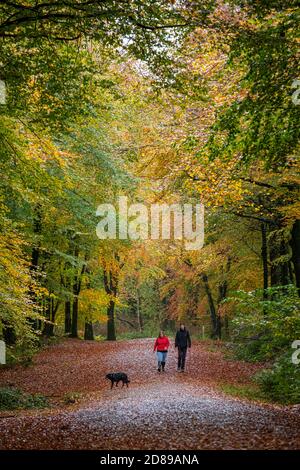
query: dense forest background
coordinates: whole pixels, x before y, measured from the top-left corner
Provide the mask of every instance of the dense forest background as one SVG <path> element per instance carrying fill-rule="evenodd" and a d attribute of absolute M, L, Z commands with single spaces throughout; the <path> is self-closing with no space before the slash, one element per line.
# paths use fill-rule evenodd
<path fill-rule="evenodd" d="M 92 340 L 156 335 L 161 326 L 171 333 L 179 321 L 186 322 L 194 336 L 226 340 L 238 357 L 248 360 L 272 360 L 276 365 L 261 378 L 262 384 L 276 396 L 288 396 L 296 402 L 300 394 L 300 369 L 290 362 L 292 341 L 300 338 L 299 294 L 300 281 L 299 126 L 300 107 L 298 102 L 299 54 L 297 1 L 138 1 L 31 1 L 0 2 L 0 78 L 5 85 L 5 101 L 0 106 L 0 172 L 0 334 L 7 344 L 11 363 L 30 357 L 46 338 L 64 335 Z M 118 197 L 125 194 L 131 202 L 203 203 L 205 207 L 205 245 L 200 251 L 186 251 L 180 241 L 99 240 L 96 235 L 96 207 L 103 202 L 117 203 Z"/>

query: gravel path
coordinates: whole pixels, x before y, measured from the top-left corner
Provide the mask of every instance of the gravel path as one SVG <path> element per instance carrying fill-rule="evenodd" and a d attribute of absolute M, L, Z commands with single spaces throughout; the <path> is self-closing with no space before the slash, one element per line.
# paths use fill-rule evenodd
<path fill-rule="evenodd" d="M 155 370 L 155 361 L 151 351 L 152 340 L 123 341 L 116 344 L 102 343 L 67 342 L 50 348 L 40 354 L 32 368 L 1 372 L 0 385 L 13 380 L 29 391 L 55 392 L 54 381 L 57 385 L 56 393 L 62 394 L 67 389 L 85 391 L 85 398 L 79 405 L 68 408 L 19 413 L 15 416 L 1 416 L 0 449 L 296 449 L 300 447 L 300 417 L 296 407 L 292 408 L 252 403 L 244 400 L 230 398 L 217 390 L 217 383 L 224 382 L 247 383 L 250 373 L 247 364 L 224 361 L 220 352 L 212 352 L 200 344 L 194 346 L 192 360 L 186 374 L 176 374 L 174 351 L 170 351 L 168 370 L 162 375 Z M 55 375 L 38 379 L 41 367 L 48 365 L 53 375 L 53 364 L 59 356 L 61 361 L 63 352 L 64 364 L 74 364 L 74 353 L 79 360 L 69 379 L 64 378 L 57 368 Z M 130 375 L 131 383 L 129 387 L 110 390 L 103 377 L 104 372 L 122 370 Z M 88 368 L 92 356 L 102 374 L 94 383 L 95 366 Z M 116 366 L 109 369 L 108 361 Z M 28 381 L 31 371 L 31 387 Z M 101 364 L 98 358 L 101 351 Z"/>

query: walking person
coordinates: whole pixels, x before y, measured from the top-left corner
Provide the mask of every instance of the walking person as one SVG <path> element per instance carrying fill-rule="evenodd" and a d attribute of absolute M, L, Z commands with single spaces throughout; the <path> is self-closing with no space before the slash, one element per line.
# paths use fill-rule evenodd
<path fill-rule="evenodd" d="M 178 348 L 178 366 L 177 371 L 182 372 L 184 372 L 186 358 L 187 348 L 191 348 L 191 340 L 189 332 L 186 328 L 184 324 L 181 324 L 179 329 L 176 334 L 175 341 L 175 348 Z"/>
<path fill-rule="evenodd" d="M 161 330 L 158 337 L 155 342 L 153 352 L 157 351 L 158 368 L 158 372 L 165 371 L 165 367 L 168 350 L 170 344 L 169 340 L 167 336 L 165 336 L 164 332 Z"/>

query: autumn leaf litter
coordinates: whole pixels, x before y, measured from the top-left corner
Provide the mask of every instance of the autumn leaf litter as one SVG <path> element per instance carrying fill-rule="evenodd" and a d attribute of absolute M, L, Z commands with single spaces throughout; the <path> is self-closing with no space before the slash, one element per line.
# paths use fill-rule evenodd
<path fill-rule="evenodd" d="M 227 396 L 218 389 L 219 383 L 247 384 L 260 366 L 241 362 L 224 360 L 221 351 L 212 352 L 202 343 L 194 344 L 187 365 L 187 372 L 183 374 L 177 373 L 175 351 L 170 349 L 166 372 L 160 375 L 155 368 L 155 356 L 152 352 L 152 339 L 115 342 L 85 342 L 77 340 L 68 340 L 45 349 L 37 355 L 33 367 L 0 370 L 0 386 L 13 385 L 31 393 L 42 393 L 52 400 L 53 408 L 49 410 L 21 411 L 0 414 L 0 449 L 297 449 L 300 444 L 300 420 L 298 408 L 251 402 Z M 107 372 L 122 371 L 128 373 L 131 382 L 129 387 L 110 389 L 105 377 Z M 82 397 L 78 404 L 69 406 L 63 405 L 63 397 L 70 392 L 80 393 Z"/>

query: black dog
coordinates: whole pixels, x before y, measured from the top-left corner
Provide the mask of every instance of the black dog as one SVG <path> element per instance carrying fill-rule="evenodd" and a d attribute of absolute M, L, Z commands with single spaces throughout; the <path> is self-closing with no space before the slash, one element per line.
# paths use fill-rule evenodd
<path fill-rule="evenodd" d="M 111 382 L 111 389 L 112 389 L 115 382 L 116 382 L 116 386 L 118 386 L 118 384 L 121 380 L 122 382 L 122 387 L 123 387 L 125 383 L 128 388 L 128 384 L 130 381 L 128 378 L 127 374 L 123 373 L 111 373 L 106 375 L 106 379 L 110 380 Z"/>

